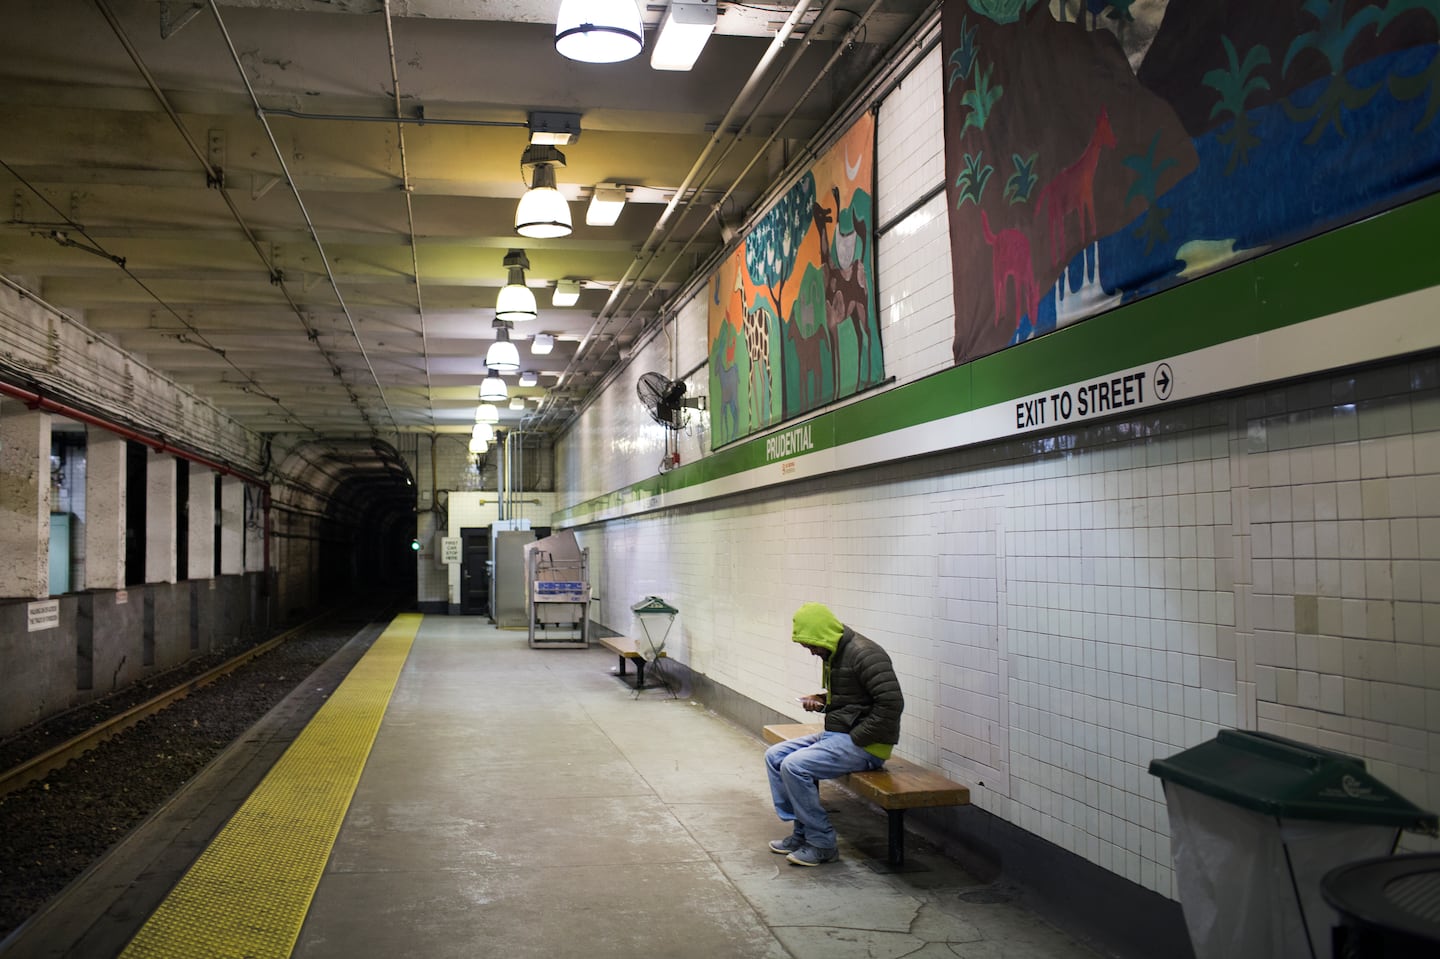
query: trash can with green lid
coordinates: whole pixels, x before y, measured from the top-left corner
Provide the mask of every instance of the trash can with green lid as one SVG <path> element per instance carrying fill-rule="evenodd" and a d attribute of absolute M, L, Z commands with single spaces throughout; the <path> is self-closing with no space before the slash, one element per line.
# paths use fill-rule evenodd
<path fill-rule="evenodd" d="M 1164 782 L 1176 879 L 1185 920 L 1198 959 L 1277 959 L 1281 957 L 1329 959 L 1331 928 L 1338 918 L 1320 894 L 1320 878 L 1329 870 L 1350 861 L 1392 854 L 1403 829 L 1436 833 L 1437 817 L 1418 808 L 1370 775 L 1361 759 L 1256 731 L 1223 730 L 1212 740 L 1150 764 L 1149 771 Z"/>

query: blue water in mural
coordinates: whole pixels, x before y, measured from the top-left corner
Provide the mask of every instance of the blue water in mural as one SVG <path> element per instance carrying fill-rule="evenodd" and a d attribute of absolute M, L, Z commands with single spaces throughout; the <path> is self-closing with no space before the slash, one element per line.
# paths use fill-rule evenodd
<path fill-rule="evenodd" d="M 1292 118 L 1281 101 L 1249 112 L 1253 135 L 1261 141 L 1228 175 L 1233 147 L 1220 141 L 1230 127 L 1224 124 L 1195 142 L 1199 168 L 1154 201 L 1161 211 L 1141 211 L 1126 227 L 1101 239 L 1070 262 L 1063 280 L 1069 297 L 1097 278 L 1110 307 L 1179 285 L 1186 263 L 1178 257 L 1183 244 L 1200 240 L 1220 250 L 1231 240 L 1236 255 L 1253 254 L 1283 246 L 1431 192 L 1440 186 L 1440 168 L 1415 169 L 1415 157 L 1440 157 L 1440 115 L 1418 132 L 1434 91 L 1429 89 L 1411 100 L 1396 100 L 1386 79 L 1421 74 L 1437 56 L 1436 46 L 1423 46 L 1378 58 L 1348 71 L 1345 78 L 1353 90 L 1375 89 L 1368 102 L 1357 110 L 1339 109 L 1344 138 L 1328 125 L 1313 145 L 1305 143 L 1322 118 L 1305 117 L 1332 83 L 1329 76 L 1293 93 L 1288 107 L 1303 117 Z M 1057 328 L 1057 299 L 1053 287 L 1040 303 L 1038 322 L 1023 321 L 1010 341 L 1012 345 Z M 1185 231 L 1182 236 L 1147 233 L 1146 217 L 1163 215 L 1163 222 Z M 1117 263 L 1125 275 L 1114 275 Z"/>

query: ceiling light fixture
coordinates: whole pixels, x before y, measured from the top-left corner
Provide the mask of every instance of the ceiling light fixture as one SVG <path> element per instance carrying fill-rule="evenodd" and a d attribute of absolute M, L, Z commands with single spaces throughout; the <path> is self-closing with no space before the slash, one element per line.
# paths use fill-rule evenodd
<path fill-rule="evenodd" d="M 531 111 L 528 117 L 528 125 L 530 132 L 530 143 L 536 145 L 565 146 L 578 140 L 581 131 L 579 114 L 553 112 Z"/>
<path fill-rule="evenodd" d="M 604 227 L 613 226 L 624 207 L 628 194 L 626 188 L 617 184 L 602 183 L 596 185 L 587 208 L 585 221 L 587 225 Z"/>
<path fill-rule="evenodd" d="M 488 451 L 488 443 L 479 439 L 473 438 L 469 441 L 468 450 L 471 454 L 482 455 Z"/>
<path fill-rule="evenodd" d="M 559 280 L 552 295 L 552 305 L 558 307 L 568 307 L 573 306 L 578 302 L 581 286 L 579 280 Z"/>
<path fill-rule="evenodd" d="M 652 69 L 672 71 L 690 71 L 694 65 L 716 25 L 716 0 L 671 0 L 662 19 L 651 54 Z"/>
<path fill-rule="evenodd" d="M 553 350 L 555 339 L 553 335 L 540 333 L 541 334 L 535 334 L 532 340 L 530 351 L 532 355 L 536 356 L 549 354 Z"/>
<path fill-rule="evenodd" d="M 519 374 L 518 386 L 526 388 L 536 387 L 538 384 L 538 372 L 534 371 L 524 371 Z"/>
<path fill-rule="evenodd" d="M 510 250 L 505 256 L 503 264 L 508 270 L 508 281 L 500 290 L 496 303 L 496 319 L 508 323 L 529 321 L 535 319 L 538 311 L 535 297 L 526 284 L 524 271 L 530 267 L 528 258 L 523 250 Z"/>
<path fill-rule="evenodd" d="M 492 403 L 482 403 L 477 407 L 476 414 L 476 423 L 483 422 L 493 424 L 499 423 L 499 409 Z"/>
<path fill-rule="evenodd" d="M 525 398 L 517 395 L 517 396 L 511 398 L 509 404 L 509 409 L 516 411 L 524 411 L 526 408 L 526 403 Z"/>
<path fill-rule="evenodd" d="M 529 188 L 522 196 L 516 210 L 514 227 L 517 233 L 528 238 L 555 238 L 567 236 L 572 232 L 572 220 L 566 198 L 556 187 L 554 166 L 565 164 L 565 156 L 552 146 L 532 146 L 526 148 L 521 161 L 522 167 L 533 166 L 533 175 Z"/>
<path fill-rule="evenodd" d="M 494 439 L 494 433 L 491 424 L 487 423 L 478 422 L 473 426 L 472 433 L 472 439 L 476 439 L 488 443 Z"/>
<path fill-rule="evenodd" d="M 484 365 L 489 369 L 502 374 L 517 372 L 520 365 L 518 350 L 514 343 L 510 342 L 508 323 L 498 318 L 493 322 L 497 330 L 496 339 L 487 352 Z"/>
<path fill-rule="evenodd" d="M 572 60 L 591 63 L 612 63 L 627 60 L 637 55 L 643 47 L 644 29 L 640 8 L 634 0 L 562 0 L 557 18 L 554 43 L 557 52 Z"/>
<path fill-rule="evenodd" d="M 503 379 L 487 370 L 486 375 L 481 385 L 479 397 L 482 402 L 496 403 L 506 401 L 509 397 L 508 388 Z"/>

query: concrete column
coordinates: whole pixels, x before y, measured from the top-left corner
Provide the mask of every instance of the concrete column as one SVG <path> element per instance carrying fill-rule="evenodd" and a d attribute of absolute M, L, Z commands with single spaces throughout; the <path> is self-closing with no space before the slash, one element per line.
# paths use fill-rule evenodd
<path fill-rule="evenodd" d="M 50 478 L 51 414 L 28 408 L 16 401 L 0 402 L 0 557 L 0 598 L 37 599 L 49 596 Z"/>
<path fill-rule="evenodd" d="M 173 583 L 177 581 L 176 460 L 168 454 L 151 451 L 146 460 L 146 540 L 145 579 L 147 583 Z"/>
<path fill-rule="evenodd" d="M 189 499 L 188 560 L 187 579 L 208 579 L 214 577 L 215 521 L 215 475 L 207 466 L 189 461 Z"/>
<path fill-rule="evenodd" d="M 245 543 L 245 572 L 264 572 L 265 562 L 265 524 L 270 521 L 263 508 L 264 490 L 252 488 L 247 491 L 246 499 L 248 512 L 244 531 Z"/>
<path fill-rule="evenodd" d="M 127 481 L 127 444 L 124 438 L 112 432 L 92 425 L 87 428 L 84 537 L 85 559 L 85 589 L 123 589 L 125 585 L 126 559 L 125 541 Z"/>
<path fill-rule="evenodd" d="M 221 547 L 220 559 L 221 567 L 219 571 L 220 575 L 237 575 L 243 572 L 244 514 L 245 483 L 229 475 L 221 477 L 221 514 L 220 525 Z"/>

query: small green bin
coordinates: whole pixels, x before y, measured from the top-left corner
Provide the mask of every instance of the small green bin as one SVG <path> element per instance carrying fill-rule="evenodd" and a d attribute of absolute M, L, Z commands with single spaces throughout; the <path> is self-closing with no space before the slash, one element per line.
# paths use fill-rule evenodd
<path fill-rule="evenodd" d="M 1262 732 L 1223 729 L 1214 739 L 1150 764 L 1149 771 L 1164 782 L 1171 833 L 1171 848 L 1182 907 L 1197 959 L 1328 959 L 1331 928 L 1339 918 L 1320 896 L 1320 880 L 1329 869 L 1355 860 L 1393 854 L 1402 829 L 1436 833 L 1437 817 L 1418 808 L 1369 774 L 1363 760 Z"/>

